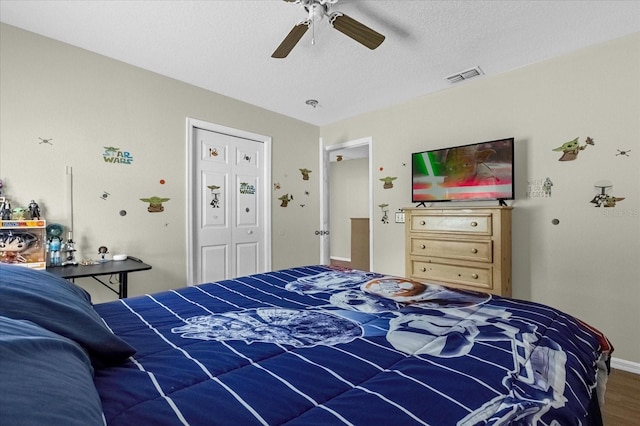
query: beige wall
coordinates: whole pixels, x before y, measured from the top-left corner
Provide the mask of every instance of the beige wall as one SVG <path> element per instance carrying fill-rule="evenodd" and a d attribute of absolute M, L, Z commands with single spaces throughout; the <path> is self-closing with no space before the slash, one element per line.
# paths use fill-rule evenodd
<path fill-rule="evenodd" d="M 362 159 L 354 159 L 331 163 L 329 176 L 330 188 L 330 254 L 331 258 L 350 259 L 351 255 L 351 218 L 364 218 L 369 217 L 368 199 L 369 195 L 369 161 L 367 157 Z"/>
<path fill-rule="evenodd" d="M 514 136 L 516 141 L 516 199 L 514 203 L 513 246 L 513 296 L 555 306 L 598 327 L 612 339 L 617 357 L 638 363 L 640 359 L 640 214 L 640 33 L 636 35 L 597 46 L 557 59 L 519 69 L 494 77 L 482 78 L 442 92 L 323 127 L 320 134 L 327 146 L 368 136 L 373 137 L 374 183 L 380 176 L 398 176 L 391 191 L 374 184 L 374 207 L 389 202 L 391 212 L 410 204 L 410 153 L 416 151 Z M 374 271 L 393 274 L 404 274 L 404 236 L 402 228 L 393 223 L 382 224 L 374 219 Z M 596 208 L 590 202 L 594 195 L 594 183 L 604 178 L 613 182 L 613 195 L 626 198 L 613 208 Z M 559 162 L 560 154 L 551 150 L 577 137 L 582 145 L 588 136 L 596 142 L 580 153 L 577 161 Z M 527 197 L 528 185 L 548 177 L 554 182 L 551 198 Z M 619 154 L 618 150 L 631 150 L 629 157 Z M 554 217 L 561 222 L 557 225 L 551 224 Z"/>
<path fill-rule="evenodd" d="M 130 274 L 130 294 L 134 295 L 186 285 L 186 116 L 272 137 L 273 179 L 281 182 L 281 190 L 272 192 L 272 268 L 318 263 L 320 243 L 314 234 L 319 222 L 317 156 L 319 131 L 317 127 L 58 42 L 2 24 L 0 30 L 0 178 L 4 180 L 6 194 L 15 206 L 28 204 L 31 199 L 38 200 L 46 220 L 69 226 L 68 192 L 66 188 L 66 170 L 69 165 L 73 172 L 74 236 L 78 242 L 79 258 L 97 257 L 97 248 L 104 244 L 113 253 L 127 253 L 141 258 L 153 266 L 150 272 Z M 132 153 L 132 165 L 106 164 L 102 157 L 106 145 Z M 163 213 L 148 213 L 145 204 L 138 199 L 154 196 L 169 198 Z M 297 203 L 281 209 L 277 197 L 285 193 L 293 194 L 298 199 L 308 198 L 304 211 Z M 99 301 L 114 296 L 89 279 L 83 282 Z M 299 168 L 313 169 L 309 181 L 303 181 Z M 52 138 L 51 144 L 40 144 L 39 138 Z M 101 197 L 105 190 L 110 194 L 105 201 Z M 303 196 L 308 188 L 313 196 Z M 127 216 L 120 216 L 120 210 L 126 210 Z"/>

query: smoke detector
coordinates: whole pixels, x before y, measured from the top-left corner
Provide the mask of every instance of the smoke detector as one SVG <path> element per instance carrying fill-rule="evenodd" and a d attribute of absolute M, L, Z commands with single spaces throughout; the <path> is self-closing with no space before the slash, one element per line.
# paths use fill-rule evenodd
<path fill-rule="evenodd" d="M 465 70 L 458 73 L 453 74 L 445 78 L 451 84 L 455 84 L 484 74 L 478 65 L 476 67 Z"/>

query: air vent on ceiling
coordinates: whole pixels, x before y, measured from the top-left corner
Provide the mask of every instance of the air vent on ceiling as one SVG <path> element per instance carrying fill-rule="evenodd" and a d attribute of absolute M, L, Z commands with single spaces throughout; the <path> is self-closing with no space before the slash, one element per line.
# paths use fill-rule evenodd
<path fill-rule="evenodd" d="M 483 73 L 479 66 L 472 68 L 446 77 L 446 79 L 449 83 L 453 84 L 479 76 L 484 74 Z"/>

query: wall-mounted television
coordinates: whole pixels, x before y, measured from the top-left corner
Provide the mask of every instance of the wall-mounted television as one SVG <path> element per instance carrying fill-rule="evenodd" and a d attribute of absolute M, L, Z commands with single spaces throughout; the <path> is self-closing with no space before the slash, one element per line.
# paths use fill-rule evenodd
<path fill-rule="evenodd" d="M 412 153 L 412 202 L 422 204 L 429 202 L 495 200 L 505 205 L 504 200 L 514 200 L 514 137 L 497 140 Z"/>

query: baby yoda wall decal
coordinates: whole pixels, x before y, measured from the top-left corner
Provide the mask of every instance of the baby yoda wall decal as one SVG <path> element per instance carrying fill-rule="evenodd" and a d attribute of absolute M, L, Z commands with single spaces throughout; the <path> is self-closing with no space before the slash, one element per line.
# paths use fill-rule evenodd
<path fill-rule="evenodd" d="M 585 141 L 585 145 L 580 146 L 578 136 L 574 140 L 566 142 L 558 148 L 553 149 L 553 151 L 564 153 L 559 159 L 559 161 L 571 161 L 577 159 L 579 152 L 585 149 L 589 145 L 593 146 L 595 145 L 594 141 L 591 137 L 587 137 Z"/>
<path fill-rule="evenodd" d="M 308 169 L 304 168 L 300 169 L 299 169 L 302 174 L 303 178 L 303 180 L 309 180 L 309 173 L 313 172 L 312 171 Z"/>
<path fill-rule="evenodd" d="M 388 177 L 380 178 L 380 181 L 384 182 L 383 188 L 385 189 L 389 189 L 393 188 L 393 184 L 392 182 L 398 178 L 396 177 L 392 177 L 386 176 Z"/>
<path fill-rule="evenodd" d="M 147 209 L 149 213 L 161 212 L 165 211 L 164 210 L 164 206 L 161 204 L 163 203 L 170 200 L 169 198 L 163 198 L 155 196 L 147 198 L 140 198 L 141 201 L 149 203 L 149 205 Z"/>
<path fill-rule="evenodd" d="M 280 197 L 277 199 L 281 201 L 281 207 L 287 207 L 289 202 L 293 200 L 293 196 L 290 196 L 289 194 L 285 194 Z"/>

